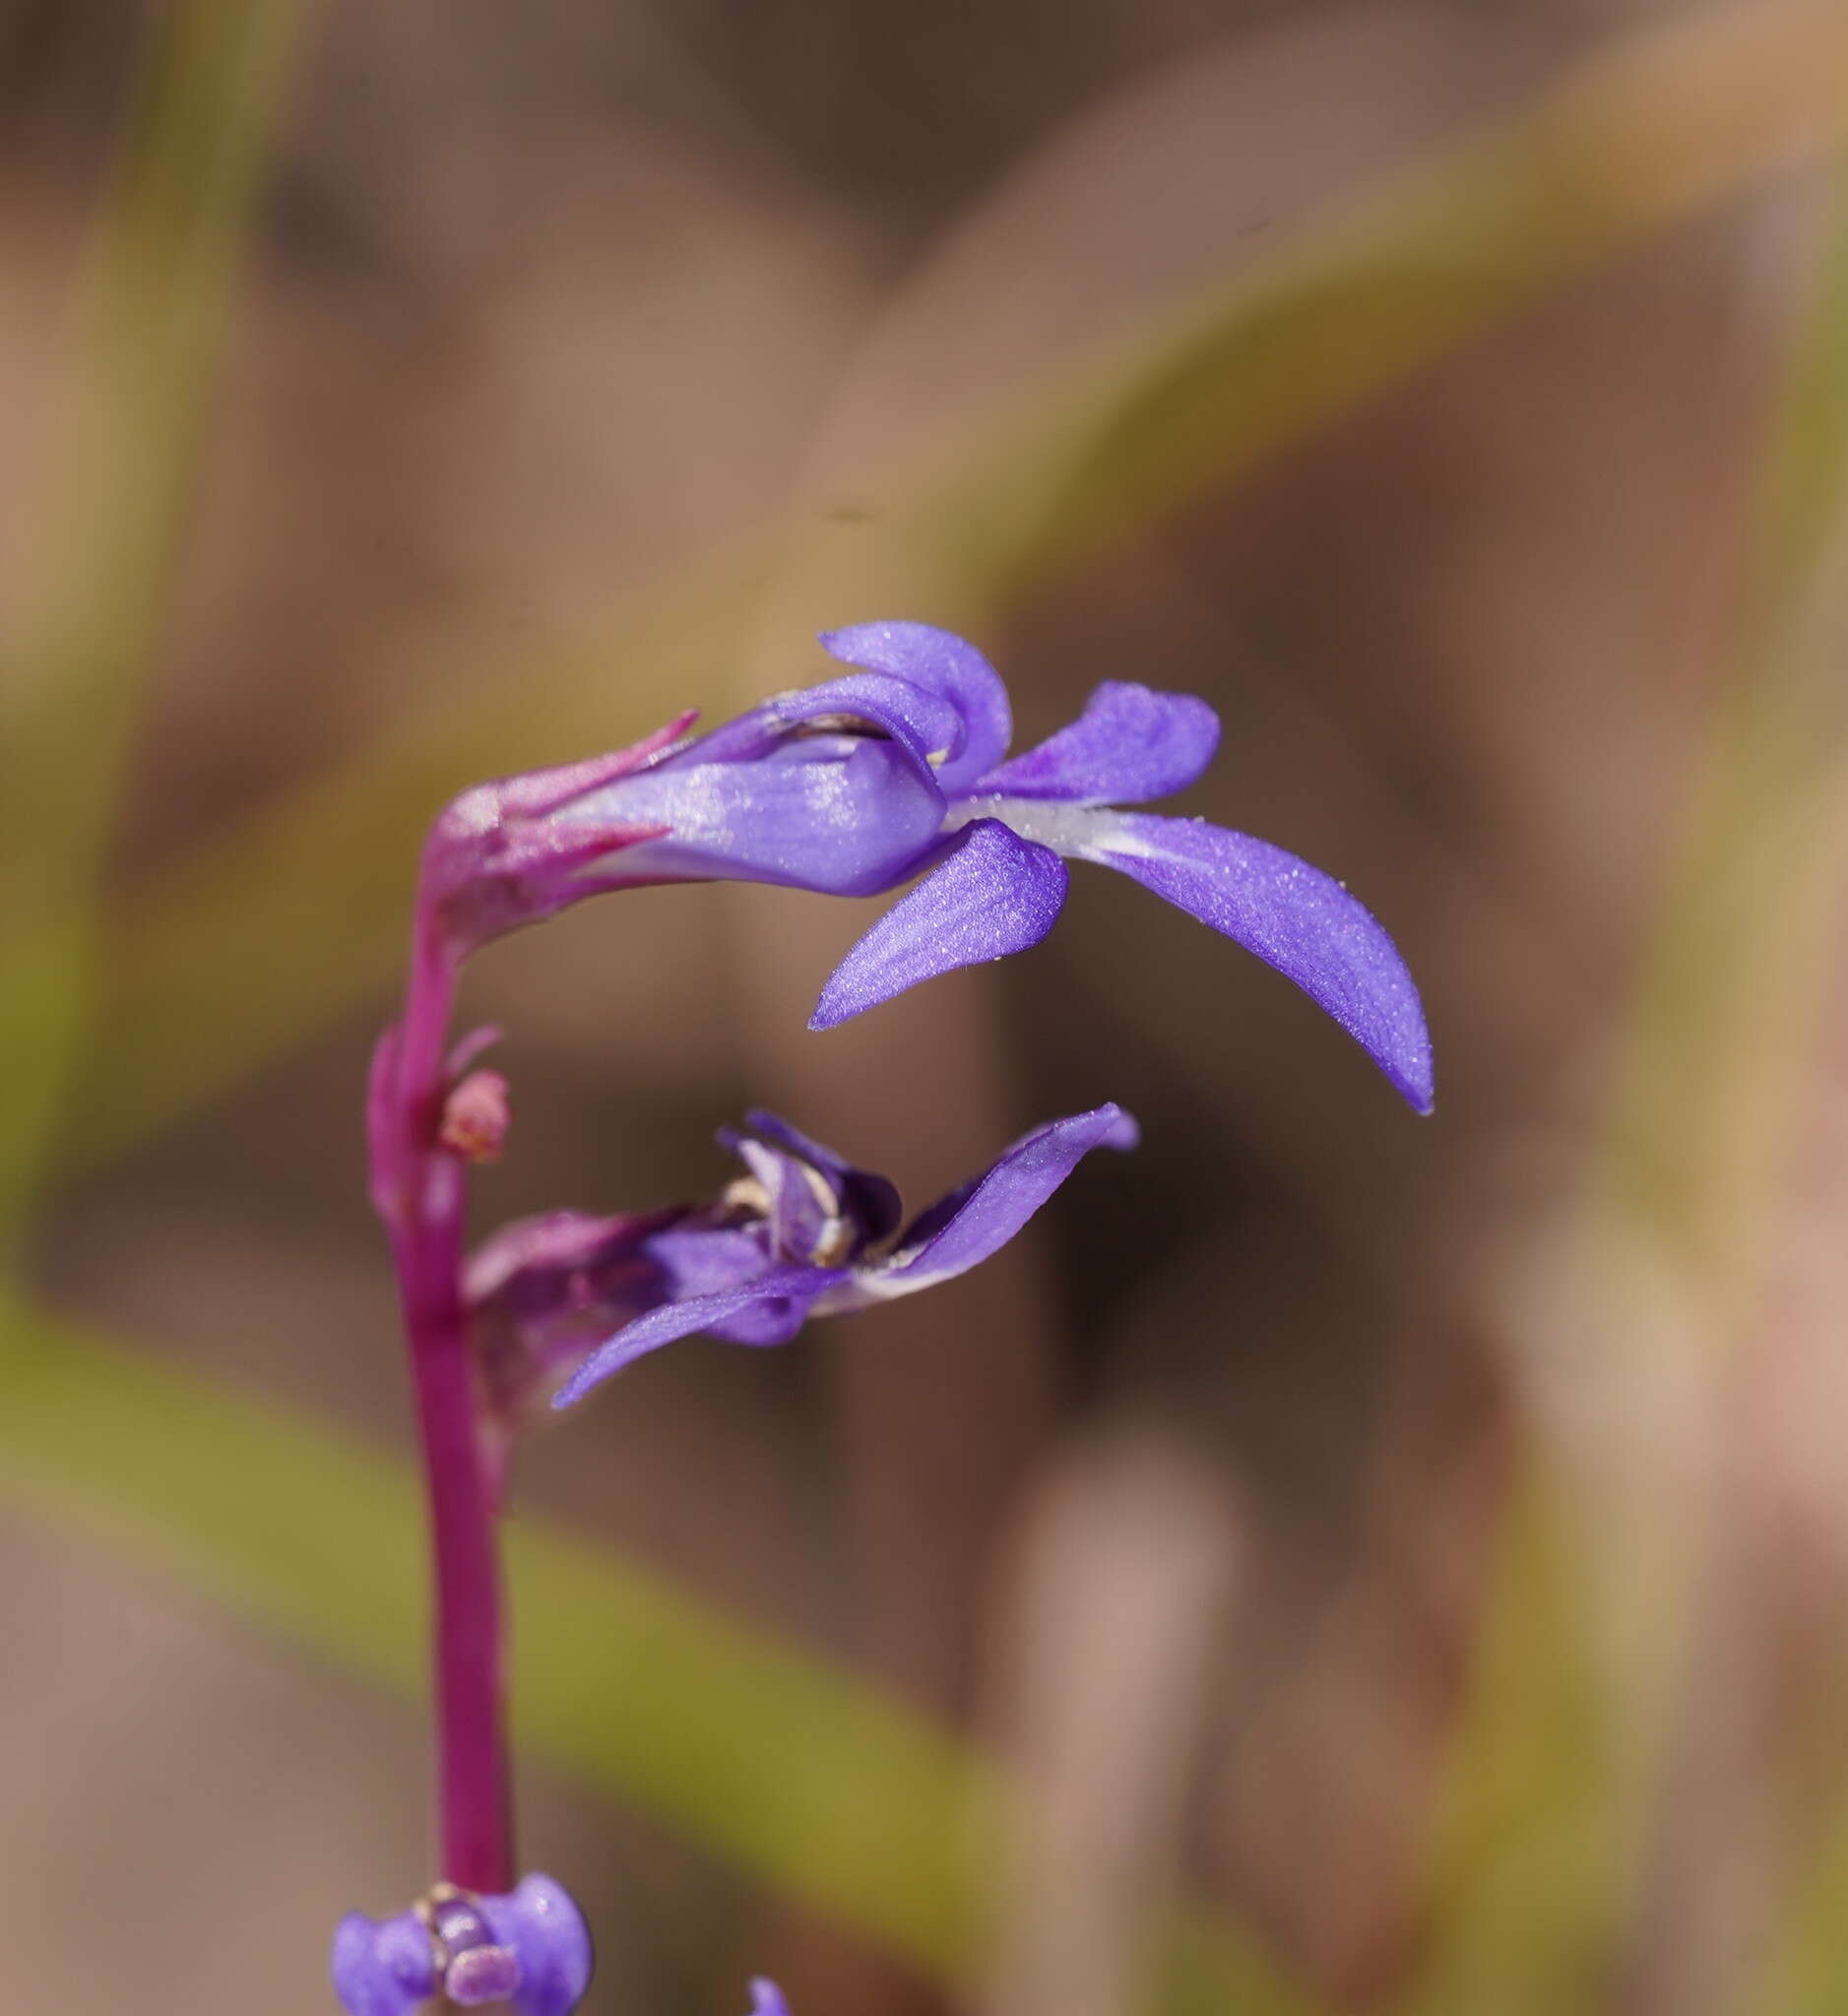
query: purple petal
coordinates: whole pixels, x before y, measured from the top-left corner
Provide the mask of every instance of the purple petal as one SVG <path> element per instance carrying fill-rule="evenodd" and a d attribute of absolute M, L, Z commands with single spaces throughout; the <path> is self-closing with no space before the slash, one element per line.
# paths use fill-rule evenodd
<path fill-rule="evenodd" d="M 382 1922 L 354 1914 L 343 1919 L 335 1933 L 331 1969 L 333 1985 L 348 2016 L 412 2016 L 435 1990 L 435 1962 L 430 1934 L 414 1913 L 406 1913 Z"/>
<path fill-rule="evenodd" d="M 1220 723 L 1210 706 L 1193 696 L 1158 692 L 1140 684 L 1107 681 L 1094 692 L 1079 720 L 1042 743 L 993 770 L 970 788 L 968 795 L 995 794 L 1090 804 L 1139 802 L 1166 796 L 1193 783 L 1209 764 L 1220 739 Z"/>
<path fill-rule="evenodd" d="M 908 1228 L 896 1252 L 886 1261 L 856 1276 L 857 1299 L 871 1300 L 912 1292 L 968 1271 L 1011 1240 L 1067 1178 L 1086 1154 L 1103 1145 L 1123 1151 L 1135 1147 L 1139 1134 L 1132 1117 L 1109 1102 L 1095 1109 L 1049 1123 L 1016 1141 L 986 1172 L 933 1204 Z"/>
<path fill-rule="evenodd" d="M 817 1294 L 847 1278 L 847 1269 L 812 1267 L 807 1272 L 824 1277 L 819 1286 L 808 1282 L 797 1292 L 760 1295 L 733 1316 L 706 1325 L 707 1334 L 721 1341 L 752 1348 L 777 1347 L 791 1342 L 803 1327 Z"/>
<path fill-rule="evenodd" d="M 944 806 L 936 784 L 898 742 L 857 736 L 824 734 L 791 739 L 755 762 L 677 762 L 633 776 L 562 809 L 550 822 L 562 838 L 581 822 L 658 830 L 661 836 L 626 848 L 614 876 L 635 883 L 698 879 L 751 879 L 837 894 L 876 894 L 913 873 L 939 831 Z"/>
<path fill-rule="evenodd" d="M 787 2001 L 777 1984 L 768 1979 L 759 1977 L 752 1980 L 749 1985 L 752 1999 L 748 2016 L 789 2016 Z"/>
<path fill-rule="evenodd" d="M 820 641 L 829 654 L 843 662 L 903 679 L 952 703 L 962 720 L 963 734 L 937 773 L 945 791 L 962 790 L 1001 759 L 1011 738 L 1011 715 L 1005 687 L 998 674 L 976 647 L 951 632 L 914 621 L 890 621 L 861 624 L 822 634 Z"/>
<path fill-rule="evenodd" d="M 1058 915 L 1066 891 L 1068 874 L 1055 853 L 993 819 L 981 819 L 964 828 L 944 862 L 887 912 L 845 957 L 826 983 L 808 1027 L 827 1030 L 933 976 L 1027 949 L 1044 938 Z"/>
<path fill-rule="evenodd" d="M 1335 880 L 1279 847 L 1203 823 L 1143 814 L 1127 814 L 1099 824 L 1094 837 L 1074 850 L 1124 873 L 1258 955 L 1304 989 L 1358 1041 L 1417 1111 L 1430 1112 L 1434 1099 L 1431 1042 L 1418 990 L 1391 938 L 1370 913 Z"/>
<path fill-rule="evenodd" d="M 663 1304 L 631 1322 L 589 1355 L 551 1402 L 556 1409 L 568 1407 L 608 1376 L 665 1344 L 718 1326 L 734 1324 L 761 1304 L 760 1322 L 771 1336 L 731 1336 L 730 1341 L 767 1344 L 785 1342 L 800 1324 L 800 1313 L 790 1323 L 791 1311 L 804 1311 L 817 1295 L 849 1279 L 846 1270 L 793 1266 L 768 1269 L 751 1285 Z"/>
<path fill-rule="evenodd" d="M 953 699 L 904 678 L 869 670 L 780 695 L 765 704 L 767 710 L 789 725 L 834 717 L 846 717 L 868 721 L 904 747 L 921 766 L 928 766 L 962 744 L 965 733 L 962 715 Z"/>
<path fill-rule="evenodd" d="M 527 1875 L 510 1895 L 481 1897 L 478 1907 L 496 1940 L 513 1949 L 520 1961 L 521 1983 L 510 1999 L 519 2016 L 570 2016 L 588 1988 L 595 1958 L 589 1930 L 575 1903 L 563 1886 L 543 1874 Z"/>
<path fill-rule="evenodd" d="M 773 1259 L 760 1228 L 706 1226 L 690 1221 L 674 1225 L 647 1239 L 644 1250 L 665 1276 L 667 1298 L 675 1301 L 751 1287 Z"/>

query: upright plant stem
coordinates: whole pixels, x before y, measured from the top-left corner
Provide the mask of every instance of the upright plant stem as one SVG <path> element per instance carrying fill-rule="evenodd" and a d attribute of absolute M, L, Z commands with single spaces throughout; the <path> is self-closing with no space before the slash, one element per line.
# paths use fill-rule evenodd
<path fill-rule="evenodd" d="M 444 1046 L 454 989 L 454 965 L 420 917 L 395 1073 L 396 1122 L 404 1160 L 389 1219 L 422 1450 L 434 1587 L 433 1657 L 441 1874 L 460 1888 L 498 1893 L 511 1887 L 510 1806 L 505 1733 L 500 1575 L 494 1527 L 497 1489 L 483 1451 L 468 1351 L 461 1284 L 466 1195 L 465 1164 L 439 1141 L 445 1084 Z"/>

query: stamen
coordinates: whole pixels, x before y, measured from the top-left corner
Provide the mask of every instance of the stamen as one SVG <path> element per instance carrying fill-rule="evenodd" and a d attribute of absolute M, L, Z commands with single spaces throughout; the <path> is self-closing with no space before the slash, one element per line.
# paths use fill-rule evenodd
<path fill-rule="evenodd" d="M 736 1211 L 760 1218 L 767 1218 L 770 1210 L 770 1199 L 761 1181 L 757 1177 L 748 1175 L 733 1179 L 722 1193 L 721 1204 L 728 1211 Z"/>
<path fill-rule="evenodd" d="M 890 738 L 884 729 L 863 718 L 845 713 L 812 716 L 791 725 L 787 731 L 787 738 L 793 740 L 830 734 L 848 734 L 864 738 L 886 740 Z"/>
<path fill-rule="evenodd" d="M 814 1264 L 825 1267 L 838 1265 L 847 1258 L 853 1247 L 856 1231 L 854 1225 L 845 1216 L 833 1215 L 826 1219 L 816 1238 L 809 1258 Z"/>

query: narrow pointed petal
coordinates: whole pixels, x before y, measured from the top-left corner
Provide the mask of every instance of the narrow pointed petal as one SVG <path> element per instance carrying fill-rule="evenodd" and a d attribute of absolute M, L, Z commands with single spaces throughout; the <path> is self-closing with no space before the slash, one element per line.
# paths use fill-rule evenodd
<path fill-rule="evenodd" d="M 1002 759 L 1012 735 L 1011 712 L 1004 684 L 985 656 L 965 639 L 933 626 L 908 620 L 862 624 L 821 634 L 822 647 L 835 659 L 869 671 L 894 675 L 953 703 L 962 721 L 963 734 L 937 772 L 941 786 L 949 793 L 964 789 Z"/>
<path fill-rule="evenodd" d="M 1135 1120 L 1112 1102 L 1097 1108 L 1049 1123 L 1016 1141 L 986 1172 L 933 1204 L 909 1227 L 893 1256 L 877 1268 L 860 1270 L 846 1297 L 830 1297 L 830 1301 L 875 1300 L 912 1292 L 967 1272 L 1009 1242 L 1063 1183 L 1086 1155 L 1098 1147 L 1131 1150 L 1139 1139 Z"/>
<path fill-rule="evenodd" d="M 826 983 L 808 1027 L 826 1030 L 934 976 L 1030 948 L 1047 935 L 1057 916 L 1067 889 L 1067 872 L 1056 854 L 993 819 L 981 819 L 963 829 L 944 862 L 887 912 L 845 957 Z"/>
<path fill-rule="evenodd" d="M 547 769 L 524 774 L 482 788 L 496 795 L 498 816 L 538 817 L 592 789 L 599 788 L 666 758 L 699 719 L 699 709 L 686 711 L 629 748 Z"/>
<path fill-rule="evenodd" d="M 1083 804 L 1137 803 L 1169 795 L 1195 782 L 1210 762 L 1220 739 L 1219 718 L 1205 702 L 1189 695 L 1163 693 L 1135 683 L 1105 682 L 1094 692 L 1079 720 L 1042 743 L 984 776 L 968 791 L 972 798 L 990 793 L 1022 798 L 1058 800 Z"/>
<path fill-rule="evenodd" d="M 848 1278 L 844 1270 L 795 1266 L 769 1269 L 747 1286 L 690 1297 L 657 1307 L 624 1327 L 587 1357 L 553 1399 L 554 1408 L 568 1408 L 605 1378 L 661 1346 L 737 1319 L 756 1305 L 799 1304 L 804 1309 L 816 1296 Z M 782 1342 L 795 1333 L 792 1328 L 785 1336 L 733 1341 Z M 782 1311 L 768 1307 L 766 1314 L 780 1322 Z"/>
<path fill-rule="evenodd" d="M 1434 1103 L 1433 1052 L 1420 996 L 1406 965 L 1382 925 L 1334 879 L 1277 846 L 1200 822 L 1137 813 L 1100 821 L 1075 852 L 1124 873 L 1248 949 L 1298 984 L 1360 1043 L 1415 1110 L 1429 1113 Z"/>

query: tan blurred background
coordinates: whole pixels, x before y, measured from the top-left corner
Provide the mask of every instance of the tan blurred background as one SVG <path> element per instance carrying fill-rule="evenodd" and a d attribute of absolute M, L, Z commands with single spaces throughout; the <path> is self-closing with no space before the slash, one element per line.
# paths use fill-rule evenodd
<path fill-rule="evenodd" d="M 970 2005 L 1026 2016 L 1112 2016 L 1136 2006 L 1142 1907 L 1177 1886 L 1254 1936 L 1310 2009 L 1752 2010 L 1848 1797 L 1839 1691 L 1848 1574 L 1842 1046 L 1777 1050 L 1803 1083 L 1718 1354 L 1703 1336 L 1721 1291 L 1672 1251 L 1582 1283 L 1581 1213 L 1636 1040 L 1631 1013 L 1737 652 L 1752 499 L 1817 245 L 1818 178 L 1799 170 L 1701 203 L 1264 460 L 974 605 L 940 605 L 906 547 L 893 475 L 1210 284 L 1277 260 L 1394 174 L 1694 11 L 1607 1 L 998 1 L 981 9 L 723 0 L 320 0 L 301 26 L 115 810 L 106 876 L 117 905 L 292 791 L 575 663 L 579 694 L 551 743 L 537 682 L 521 760 L 630 740 L 684 704 L 725 711 L 821 672 L 814 629 L 888 614 L 966 623 L 1011 682 L 1023 742 L 1060 725 L 1104 676 L 1199 691 L 1224 718 L 1224 752 L 1181 809 L 1269 837 L 1344 877 L 1393 930 L 1427 995 L 1439 1062 L 1436 1117 L 1414 1120 L 1351 1046 L 1271 973 L 1124 882 L 1081 871 L 1060 929 L 1031 957 L 949 978 L 825 1040 L 801 1025 L 860 910 L 769 889 L 652 891 L 593 906 L 481 961 L 469 1009 L 505 1025 L 518 1119 L 484 1208 L 635 1207 L 709 1191 L 723 1171 L 712 1129 L 762 1102 L 928 1198 L 1037 1119 L 1115 1098 L 1143 1120 L 1141 1153 L 1085 1169 L 1016 1248 L 969 1281 L 759 1355 L 698 1341 L 652 1359 L 526 1456 L 517 1505 L 665 1574 L 706 1604 L 822 1650 L 1019 1767 L 1045 1803 Z M 340 1910 L 397 1908 L 423 1880 L 426 1756 L 418 1712 L 16 1491 L 0 1500 L 1 2011 L 323 2011 L 323 1940 Z M 390 989 L 383 970 L 275 1054 L 111 1153 L 70 1152 L 38 1215 L 29 1279 L 56 1308 L 390 1449 L 409 1449 L 390 1280 L 362 1191 L 358 1090 Z M 84 260 L 163 11 L 82 0 L 11 0 L 0 26 L 0 638 L 38 579 Z M 1516 1700 L 1509 1742 L 1538 1752 L 1474 1859 L 1443 1850 L 1450 1788 L 1504 1581 L 1502 1540 L 1538 1449 L 1591 1571 L 1687 1578 L 1661 1681 L 1634 1682 L 1634 1591 L 1592 1599 L 1610 1744 L 1646 1756 L 1647 1798 L 1562 1975 L 1495 1930 L 1580 1855 L 1519 1800 L 1584 1756 Z M 734 2016 L 748 1972 L 776 1972 L 799 2016 L 937 2009 L 943 1993 L 868 1931 L 788 1899 L 700 1839 L 534 1764 L 525 1782 L 528 1856 L 574 1885 L 600 1932 L 594 2011 Z M 690 605 L 692 645 L 602 650 L 605 626 Z M 114 1099 L 82 1067 L 65 1127 L 104 1139 Z M 397 846 L 341 868 L 405 899 L 414 861 Z M 415 818 L 463 783 L 438 750 Z M 253 886 L 250 915 L 288 916 L 299 891 Z M 96 1039 L 133 1067 L 136 1024 Z"/>

